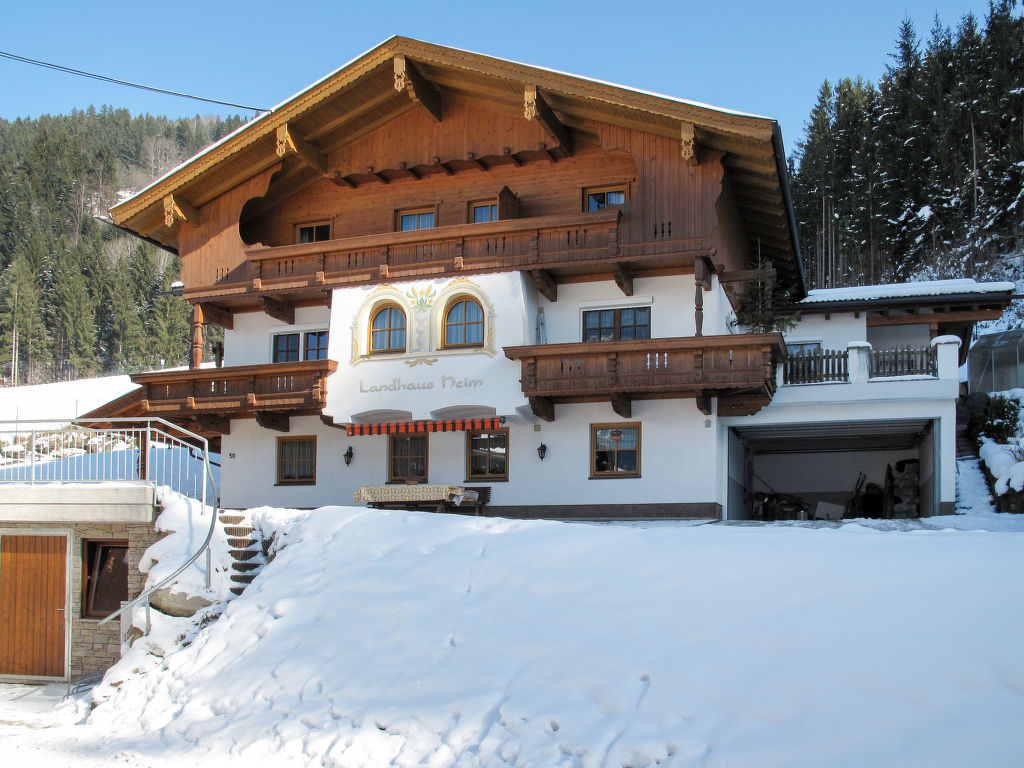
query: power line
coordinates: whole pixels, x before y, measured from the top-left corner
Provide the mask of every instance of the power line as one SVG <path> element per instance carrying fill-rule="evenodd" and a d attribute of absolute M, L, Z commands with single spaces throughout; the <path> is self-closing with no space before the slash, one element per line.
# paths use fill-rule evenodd
<path fill-rule="evenodd" d="M 64 66 L 24 57 L 0 50 L 0 57 L 62 72 L 110 83 L 183 98 L 258 112 L 265 112 L 269 110 L 260 108 L 192 95 L 118 79 Z"/>

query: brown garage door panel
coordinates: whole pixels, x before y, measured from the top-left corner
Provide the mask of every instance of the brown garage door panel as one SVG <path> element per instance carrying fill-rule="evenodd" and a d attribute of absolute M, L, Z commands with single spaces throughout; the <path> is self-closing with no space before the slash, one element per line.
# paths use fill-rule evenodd
<path fill-rule="evenodd" d="M 0 539 L 0 674 L 57 677 L 64 676 L 65 638 L 66 552 L 66 536 L 2 535 Z"/>

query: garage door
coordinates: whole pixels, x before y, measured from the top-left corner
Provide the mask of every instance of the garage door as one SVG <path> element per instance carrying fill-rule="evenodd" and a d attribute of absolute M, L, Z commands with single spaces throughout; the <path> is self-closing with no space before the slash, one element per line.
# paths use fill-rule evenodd
<path fill-rule="evenodd" d="M 2 535 L 0 539 L 0 674 L 48 677 L 63 677 L 65 673 L 65 620 L 67 540 L 65 536 Z"/>

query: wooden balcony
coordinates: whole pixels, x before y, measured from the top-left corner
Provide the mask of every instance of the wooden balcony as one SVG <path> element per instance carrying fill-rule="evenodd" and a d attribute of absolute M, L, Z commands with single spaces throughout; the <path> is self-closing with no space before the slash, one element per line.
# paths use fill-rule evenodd
<path fill-rule="evenodd" d="M 288 431 L 288 415 L 320 412 L 326 403 L 326 377 L 337 368 L 337 362 L 332 360 L 311 361 L 157 372 L 132 375 L 132 380 L 142 385 L 140 408 L 142 415 L 159 416 L 178 423 L 184 420 L 194 421 L 207 432 L 228 434 L 231 417 L 254 416 L 262 426 L 281 431 Z"/>
<path fill-rule="evenodd" d="M 633 341 L 554 344 L 503 348 L 506 356 L 522 363 L 521 385 L 537 416 L 550 421 L 554 419 L 554 403 L 610 400 L 614 410 L 625 419 L 631 417 L 631 400 L 638 399 L 695 397 L 700 411 L 710 415 L 712 396 L 719 397 L 718 415 L 748 415 L 756 412 L 770 401 L 776 389 L 776 364 L 786 358 L 781 334 L 739 335 L 652 339 Z"/>
<path fill-rule="evenodd" d="M 615 208 L 592 212 L 450 226 L 406 232 L 393 232 L 274 247 L 259 245 L 245 248 L 246 262 L 224 275 L 215 285 L 190 287 L 184 296 L 192 302 L 207 301 L 231 307 L 254 303 L 261 294 L 295 302 L 321 297 L 331 288 L 396 280 L 428 278 L 517 269 L 531 271 L 537 280 L 553 286 L 551 276 L 598 271 L 614 274 L 624 264 L 642 264 L 644 268 L 692 265 L 696 256 L 709 254 L 713 245 L 709 238 L 683 239 L 662 238 L 643 243 L 623 244 L 619 242 L 620 211 Z"/>

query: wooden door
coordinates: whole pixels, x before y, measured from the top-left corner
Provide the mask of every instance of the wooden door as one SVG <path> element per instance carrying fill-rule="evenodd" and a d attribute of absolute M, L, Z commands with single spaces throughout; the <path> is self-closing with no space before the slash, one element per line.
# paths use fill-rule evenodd
<path fill-rule="evenodd" d="M 0 539 L 0 674 L 48 677 L 63 677 L 65 672 L 66 535 L 2 535 Z"/>

